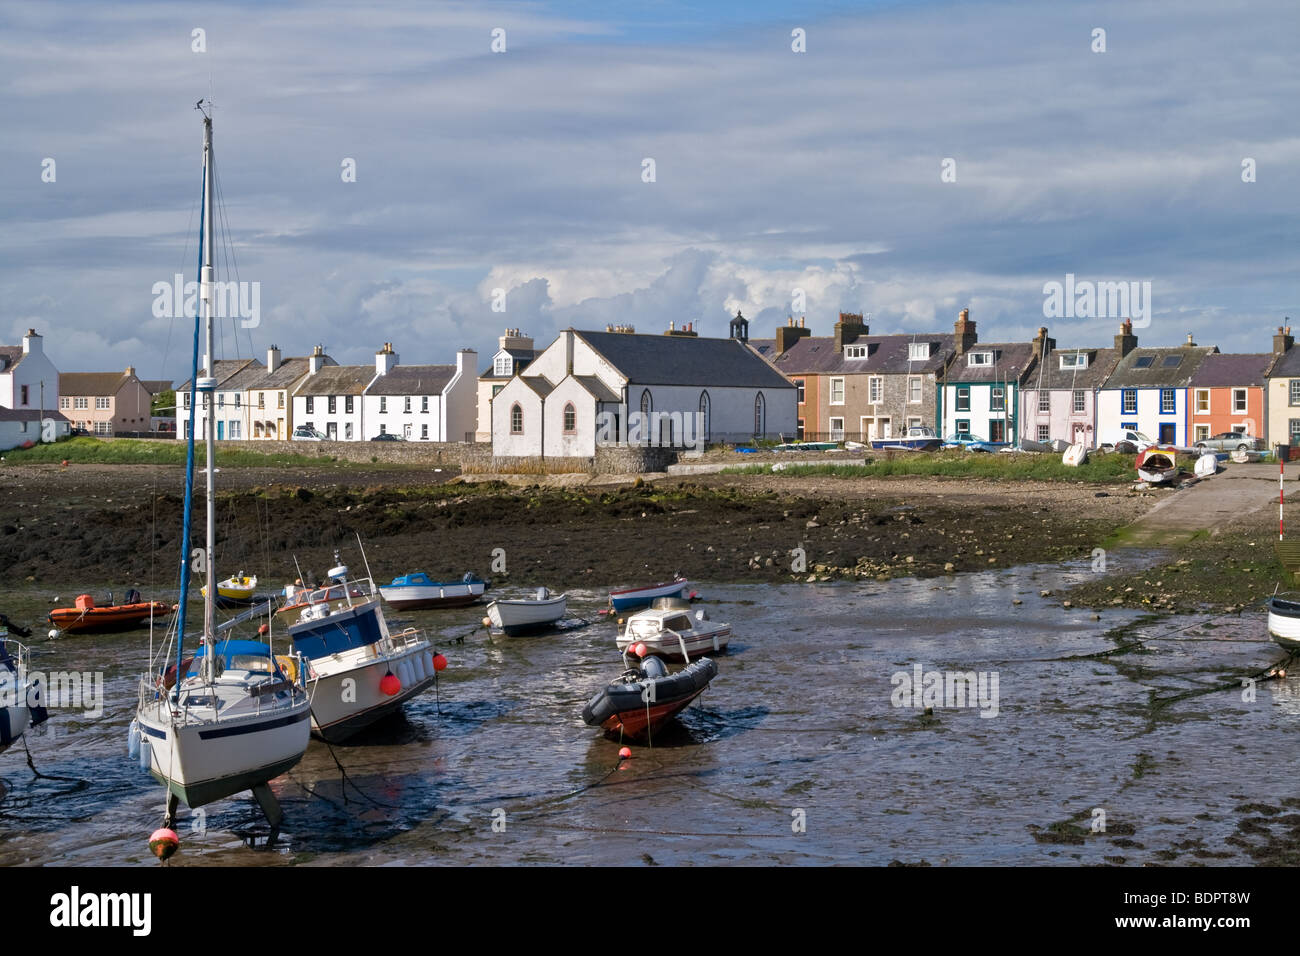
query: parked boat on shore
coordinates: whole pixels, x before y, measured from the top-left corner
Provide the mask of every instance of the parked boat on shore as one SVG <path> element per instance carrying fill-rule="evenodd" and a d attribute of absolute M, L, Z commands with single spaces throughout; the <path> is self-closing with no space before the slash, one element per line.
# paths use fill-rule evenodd
<path fill-rule="evenodd" d="M 691 704 L 708 686 L 717 673 L 717 665 L 708 657 L 699 658 L 678 672 L 670 674 L 665 664 L 655 656 L 646 656 L 636 667 L 630 668 L 590 699 L 582 711 L 582 718 L 587 725 L 599 727 L 608 735 L 635 740 L 651 739 L 664 725 Z"/>
<path fill-rule="evenodd" d="M 1067 466 L 1073 467 L 1077 467 L 1083 464 L 1088 458 L 1088 451 L 1085 445 L 1081 443 L 1075 443 L 1067 447 L 1063 453 L 1062 458 L 1062 463 Z"/>
<path fill-rule="evenodd" d="M 871 448 L 877 450 L 884 450 L 935 451 L 942 446 L 943 440 L 932 427 L 923 425 L 919 426 L 914 425 L 908 428 L 902 436 L 874 440 L 870 441 Z"/>
<path fill-rule="evenodd" d="M 423 571 L 395 577 L 389 585 L 379 585 L 379 593 L 394 609 L 407 610 L 466 606 L 477 602 L 485 592 L 486 583 L 472 572 L 467 572 L 459 582 L 434 582 Z"/>
<path fill-rule="evenodd" d="M 627 611 L 650 606 L 656 599 L 673 597 L 680 598 L 686 597 L 689 584 L 686 578 L 679 575 L 672 582 L 614 590 L 610 591 L 609 602 L 615 612 Z"/>
<path fill-rule="evenodd" d="M 534 599 L 496 599 L 487 606 L 487 623 L 509 636 L 515 636 L 542 632 L 551 629 L 567 613 L 567 592 L 553 597 L 546 587 L 538 588 Z"/>
<path fill-rule="evenodd" d="M 55 608 L 47 614 L 47 621 L 64 632 L 72 634 L 87 633 L 104 633 L 135 629 L 151 621 L 161 622 L 171 612 L 171 608 L 162 602 L 141 600 L 138 590 L 127 590 L 124 603 L 97 606 L 91 594 L 82 594 L 77 597 L 73 608 Z"/>
<path fill-rule="evenodd" d="M 252 603 L 258 581 L 256 575 L 249 576 L 242 571 L 238 574 L 217 583 L 218 605 L 223 607 L 244 606 Z M 206 598 L 207 590 L 206 586 L 201 589 L 201 594 Z"/>
<path fill-rule="evenodd" d="M 1138 455 L 1136 466 L 1139 478 L 1149 484 L 1162 484 L 1170 482 L 1177 478 L 1179 471 L 1176 458 L 1177 452 L 1175 448 L 1160 446 L 1150 446 Z"/>
<path fill-rule="evenodd" d="M 1268 634 L 1273 641 L 1290 652 L 1300 652 L 1300 592 L 1283 592 L 1273 595 L 1267 602 L 1268 613 L 1267 622 Z"/>
<path fill-rule="evenodd" d="M 44 723 L 48 718 L 48 713 L 41 702 L 41 690 L 39 679 L 30 678 L 30 658 L 28 649 L 22 644 L 8 637 L 7 629 L 0 625 L 0 754 L 4 752 L 22 737 L 26 730 Z"/>
<path fill-rule="evenodd" d="M 731 633 L 731 625 L 710 622 L 704 609 L 692 610 L 686 601 L 673 598 L 660 598 L 650 607 L 619 621 L 619 633 L 616 639 L 618 649 L 625 652 L 632 644 L 643 643 L 650 653 L 672 660 L 690 661 L 693 656 L 706 652 L 721 653 L 726 649 Z"/>

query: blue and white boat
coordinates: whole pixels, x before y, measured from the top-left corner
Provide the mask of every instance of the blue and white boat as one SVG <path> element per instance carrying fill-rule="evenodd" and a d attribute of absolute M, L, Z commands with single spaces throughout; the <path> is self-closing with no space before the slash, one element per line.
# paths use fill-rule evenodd
<path fill-rule="evenodd" d="M 931 426 L 910 426 L 902 436 L 872 440 L 869 445 L 875 450 L 895 449 L 900 450 L 931 451 L 939 449 L 944 441 Z"/>
<path fill-rule="evenodd" d="M 37 726 L 49 719 L 46 709 L 41 703 L 40 681 L 29 677 L 29 651 L 23 644 L 9 638 L 5 626 L 0 624 L 0 754 L 22 737 L 28 728 Z"/>
<path fill-rule="evenodd" d="M 390 584 L 378 586 L 381 595 L 394 609 L 405 610 L 465 606 L 477 602 L 485 592 L 486 583 L 472 572 L 467 572 L 460 581 L 435 582 L 423 571 L 395 577 Z"/>
<path fill-rule="evenodd" d="M 610 591 L 609 602 L 615 611 L 626 611 L 650 606 L 656 599 L 669 597 L 686 598 L 689 584 L 686 578 L 679 576 L 671 582 Z"/>

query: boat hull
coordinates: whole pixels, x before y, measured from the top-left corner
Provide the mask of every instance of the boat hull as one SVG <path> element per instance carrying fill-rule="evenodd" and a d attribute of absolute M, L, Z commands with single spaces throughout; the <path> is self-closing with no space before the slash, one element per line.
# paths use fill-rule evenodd
<path fill-rule="evenodd" d="M 170 613 L 170 608 L 161 602 L 149 602 L 140 604 L 81 609 L 75 608 L 62 608 L 51 611 L 47 616 L 47 621 L 67 633 L 107 633 L 136 629 L 142 626 L 152 618 L 160 621 Z"/>
<path fill-rule="evenodd" d="M 1273 641 L 1289 651 L 1300 651 L 1300 603 L 1274 597 L 1268 601 L 1268 634 Z"/>
<path fill-rule="evenodd" d="M 690 583 L 684 579 L 679 579 L 673 582 L 641 588 L 626 589 L 609 593 L 611 606 L 617 611 L 624 611 L 650 606 L 656 599 L 664 597 L 685 597 Z"/>
<path fill-rule="evenodd" d="M 476 603 L 485 594 L 486 582 L 399 586 L 380 586 L 379 591 L 384 600 L 393 608 L 399 610 L 411 610 L 466 606 Z"/>
<path fill-rule="evenodd" d="M 517 636 L 540 633 L 551 629 L 567 612 L 567 594 L 545 600 L 495 601 L 488 605 L 487 614 L 493 626 L 508 636 Z"/>
<path fill-rule="evenodd" d="M 29 708 L 25 705 L 13 705 L 11 706 L 0 706 L 0 754 L 2 754 L 22 737 L 31 721 L 31 714 Z"/>
<path fill-rule="evenodd" d="M 926 439 L 884 439 L 871 441 L 870 446 L 874 450 L 936 451 L 944 444 L 941 438 L 928 438 Z"/>
<path fill-rule="evenodd" d="M 668 674 L 665 665 L 657 661 L 644 661 L 639 669 L 638 680 L 630 681 L 623 679 L 609 685 L 593 697 L 584 708 L 582 718 L 587 725 L 598 726 L 609 735 L 639 740 L 651 736 L 667 722 L 691 704 L 708 686 L 717 673 L 716 663 L 708 658 L 701 658 L 675 674 Z"/>
<path fill-rule="evenodd" d="M 375 659 L 369 664 L 310 679 L 308 683 L 312 700 L 312 735 L 331 743 L 341 743 L 372 724 L 401 709 L 405 703 L 431 687 L 435 682 L 430 644 L 422 643 L 401 652 Z M 389 671 L 397 674 L 414 663 L 413 659 L 421 654 L 428 660 L 419 667 L 419 677 L 403 683 L 398 693 L 389 697 L 380 690 L 380 682 Z"/>
<path fill-rule="evenodd" d="M 647 707 L 631 709 L 611 716 L 602 723 L 601 728 L 607 735 L 627 737 L 635 741 L 644 739 L 658 732 L 666 723 L 688 707 L 705 690 L 702 688 L 683 700 L 666 703 L 651 704 Z"/>
<path fill-rule="evenodd" d="M 649 653 L 667 660 L 685 662 L 682 652 L 683 642 L 691 660 L 695 660 L 697 655 L 726 653 L 731 631 L 729 624 L 705 631 L 683 634 L 681 641 L 671 634 L 663 633 L 650 637 L 628 637 L 626 632 L 618 636 L 616 643 L 620 652 L 624 652 L 634 643 L 644 643 Z"/>

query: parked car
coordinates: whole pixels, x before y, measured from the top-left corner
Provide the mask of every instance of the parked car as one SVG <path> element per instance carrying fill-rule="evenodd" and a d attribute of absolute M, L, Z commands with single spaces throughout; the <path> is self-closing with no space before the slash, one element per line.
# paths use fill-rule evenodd
<path fill-rule="evenodd" d="M 1263 440 L 1245 433 L 1231 432 L 1216 435 L 1196 442 L 1194 446 L 1198 453 L 1242 450 L 1262 450 L 1264 446 Z"/>
<path fill-rule="evenodd" d="M 1103 435 L 1097 447 L 1105 449 L 1112 449 L 1119 452 L 1132 454 L 1140 452 L 1157 443 L 1142 433 L 1133 429 L 1121 429 L 1113 429 Z"/>
<path fill-rule="evenodd" d="M 308 426 L 299 426 L 294 429 L 291 438 L 293 440 L 316 441 L 323 441 L 327 439 L 326 435 Z"/>
<path fill-rule="evenodd" d="M 383 432 L 371 438 L 370 441 L 405 441 L 402 437 L 394 433 Z"/>
<path fill-rule="evenodd" d="M 984 453 L 993 453 L 1001 446 L 968 432 L 962 432 L 951 435 L 946 438 L 942 447 L 946 449 L 959 448 L 966 451 Z"/>

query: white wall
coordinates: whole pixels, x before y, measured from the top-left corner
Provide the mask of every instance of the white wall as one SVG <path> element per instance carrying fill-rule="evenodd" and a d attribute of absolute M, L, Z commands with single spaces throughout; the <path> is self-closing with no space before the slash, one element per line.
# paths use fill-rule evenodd
<path fill-rule="evenodd" d="M 440 395 L 414 396 L 390 395 L 384 396 L 366 395 L 361 397 L 365 404 L 364 413 L 364 439 L 369 440 L 384 431 L 414 441 L 443 441 L 442 426 L 442 399 Z M 405 412 L 406 398 L 410 398 L 411 412 Z M 384 398 L 387 402 L 387 412 L 381 412 L 380 408 Z M 427 438 L 422 438 L 422 426 L 427 426 Z M 422 411 L 425 399 L 427 399 L 427 411 Z"/>
<path fill-rule="evenodd" d="M 1122 413 L 1122 389 L 1105 389 L 1098 393 L 1098 413 L 1097 442 L 1109 442 L 1113 432 L 1117 431 L 1123 423 L 1136 423 L 1137 429 L 1152 440 L 1159 441 L 1161 424 L 1175 424 L 1174 444 L 1185 447 L 1189 442 L 1186 430 L 1187 388 L 1177 388 L 1173 390 L 1175 395 L 1175 413 L 1161 413 L 1160 388 L 1141 388 L 1137 391 L 1137 414 Z"/>
<path fill-rule="evenodd" d="M 493 454 L 497 456 L 534 456 L 540 454 L 543 440 L 542 404 L 539 396 L 517 376 L 511 379 L 492 402 L 492 436 Z M 523 414 L 523 434 L 513 436 L 510 431 L 511 406 L 517 402 L 520 406 Z"/>
<path fill-rule="evenodd" d="M 328 435 L 328 424 L 335 423 L 337 440 L 347 440 L 346 426 L 350 423 L 353 427 L 352 440 L 361 440 L 362 436 L 364 395 L 353 395 L 353 414 L 346 413 L 346 396 L 336 396 L 336 410 L 334 415 L 328 414 L 329 396 L 320 395 L 310 396 L 313 400 L 313 412 L 307 412 L 306 403 L 307 396 L 295 395 L 292 400 L 293 404 L 293 423 L 295 429 L 310 423 L 316 430 Z"/>
<path fill-rule="evenodd" d="M 26 408 L 37 409 L 41 408 L 42 392 L 41 382 L 44 381 L 44 409 L 58 411 L 58 371 L 43 351 L 43 336 L 32 337 L 24 336 L 24 343 L 28 349 L 17 366 L 0 373 L 0 406 L 11 408 Z M 23 385 L 28 386 L 28 401 L 25 406 L 20 401 Z"/>

